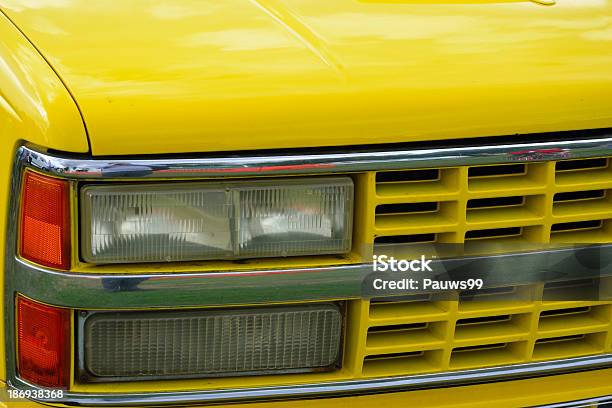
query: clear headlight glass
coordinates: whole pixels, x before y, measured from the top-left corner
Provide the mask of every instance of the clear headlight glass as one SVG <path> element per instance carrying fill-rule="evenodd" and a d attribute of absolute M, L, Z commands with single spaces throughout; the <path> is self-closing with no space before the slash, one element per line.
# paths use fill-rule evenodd
<path fill-rule="evenodd" d="M 97 263 L 152 262 L 285 256 L 344 253 L 350 250 L 352 228 L 353 184 L 349 177 L 290 179 L 224 183 L 213 182 L 118 185 L 92 185 L 84 187 L 81 192 L 82 257 L 86 262 Z"/>

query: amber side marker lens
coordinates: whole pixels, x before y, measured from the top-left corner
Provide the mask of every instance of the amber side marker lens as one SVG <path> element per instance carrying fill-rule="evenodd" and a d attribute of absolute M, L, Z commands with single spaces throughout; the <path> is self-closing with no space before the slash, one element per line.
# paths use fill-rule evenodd
<path fill-rule="evenodd" d="M 17 348 L 19 376 L 25 380 L 41 386 L 56 388 L 67 388 L 70 376 L 70 310 L 49 306 L 18 296 L 17 301 Z"/>
<path fill-rule="evenodd" d="M 21 229 L 20 242 L 20 253 L 22 257 L 39 264 L 65 270 L 70 268 L 70 222 L 69 189 L 68 182 L 29 172 L 25 172 L 22 193 Z"/>

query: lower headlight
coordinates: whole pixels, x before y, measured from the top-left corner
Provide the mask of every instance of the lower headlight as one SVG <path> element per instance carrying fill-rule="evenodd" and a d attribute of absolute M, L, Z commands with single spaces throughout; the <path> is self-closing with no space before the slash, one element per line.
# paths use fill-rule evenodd
<path fill-rule="evenodd" d="M 170 378 L 265 374 L 314 371 L 337 368 L 339 363 L 342 325 L 342 315 L 337 305 L 329 303 L 283 307 L 264 307 L 244 309 L 134 312 L 94 312 L 81 323 L 84 333 L 83 353 L 80 366 L 90 381 L 108 381 L 127 380 L 135 377 Z"/>
<path fill-rule="evenodd" d="M 350 251 L 352 227 L 353 182 L 347 177 L 301 179 L 261 180 L 244 182 L 154 183 L 85 186 L 81 191 L 82 258 L 87 262 L 98 263 L 149 262 L 284 256 L 344 253 Z"/>

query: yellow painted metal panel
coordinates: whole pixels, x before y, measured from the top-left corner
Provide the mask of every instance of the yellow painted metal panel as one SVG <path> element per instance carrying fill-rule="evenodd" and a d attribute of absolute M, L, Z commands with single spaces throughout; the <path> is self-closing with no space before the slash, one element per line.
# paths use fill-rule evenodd
<path fill-rule="evenodd" d="M 12 165 L 17 145 L 25 141 L 47 148 L 73 152 L 84 153 L 88 151 L 87 137 L 83 123 L 76 105 L 60 80 L 36 50 L 4 15 L 0 13 L 0 196 L 0 240 L 0 247 L 5 249 L 7 224 L 17 222 L 17 214 L 9 214 L 8 210 Z M 4 257 L 0 259 L 0 286 L 4 288 Z M 0 357 L 0 379 L 5 379 L 5 359 Z M 4 338 L 3 319 L 0 323 L 0 338 Z M 4 308 L 4 302 L 0 302 L 0 314 L 8 313 Z M 0 341 L 0 355 L 4 355 L 4 341 Z"/>

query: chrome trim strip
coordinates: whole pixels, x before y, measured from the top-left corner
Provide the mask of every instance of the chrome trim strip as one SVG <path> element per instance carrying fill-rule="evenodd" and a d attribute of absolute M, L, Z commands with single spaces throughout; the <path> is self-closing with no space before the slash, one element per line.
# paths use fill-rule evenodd
<path fill-rule="evenodd" d="M 85 309 L 117 309 L 133 307 L 148 308 L 171 307 L 195 307 L 208 306 L 358 298 L 366 296 L 368 292 L 363 287 L 365 279 L 371 272 L 372 264 L 345 265 L 296 269 L 259 270 L 239 272 L 215 272 L 156 274 L 83 274 L 57 271 L 38 266 L 14 257 L 11 261 L 13 268 L 11 283 L 12 290 L 26 295 L 34 299 L 54 305 Z M 566 248 L 544 251 L 502 254 L 497 256 L 432 260 L 431 266 L 434 272 L 423 272 L 422 277 L 441 278 L 459 280 L 477 271 L 487 270 L 486 279 L 488 287 L 528 284 L 536 282 L 596 278 L 612 275 L 612 244 L 579 248 Z"/>
<path fill-rule="evenodd" d="M 124 159 L 116 158 L 95 158 L 43 153 L 24 146 L 19 149 L 18 155 L 27 165 L 49 174 L 75 179 L 90 179 L 111 178 L 115 179 L 144 178 L 162 178 L 221 177 L 313 174 L 420 168 L 425 167 L 442 167 L 539 161 L 612 155 L 612 130 L 611 137 L 592 139 L 545 142 L 428 149 L 373 151 L 349 151 L 341 153 L 304 154 L 296 153 L 263 156 L 257 153 L 197 158 Z"/>
<path fill-rule="evenodd" d="M 612 364 L 612 354 L 561 360 L 460 371 L 398 377 L 285 386 L 177 392 L 105 394 L 91 394 L 67 392 L 62 400 L 39 400 L 43 402 L 52 402 L 70 405 L 105 406 L 142 406 L 170 404 L 183 404 L 245 402 L 267 399 L 314 398 L 354 395 L 376 392 L 394 392 L 448 386 L 462 385 L 566 373 L 589 369 L 605 368 Z M 10 382 L 9 386 L 19 389 L 32 389 L 32 385 L 17 379 Z"/>
<path fill-rule="evenodd" d="M 593 398 L 581 400 L 544 405 L 537 406 L 536 408 L 585 408 L 597 406 L 601 404 L 612 404 L 612 396 L 602 396 L 604 397 Z"/>

